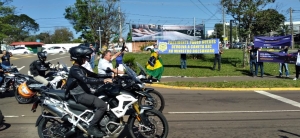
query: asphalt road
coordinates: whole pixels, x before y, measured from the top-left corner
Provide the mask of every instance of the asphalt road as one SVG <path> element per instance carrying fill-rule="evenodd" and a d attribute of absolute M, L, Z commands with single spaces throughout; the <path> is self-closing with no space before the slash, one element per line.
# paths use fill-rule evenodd
<path fill-rule="evenodd" d="M 164 114 L 168 120 L 170 129 L 168 137 L 173 138 L 296 138 L 300 137 L 300 116 L 300 94 L 296 91 L 244 91 L 240 91 L 236 92 L 232 91 L 204 91 L 180 90 L 155 88 L 164 95 L 166 104 Z M 0 95 L 0 108 L 6 117 L 6 127 L 0 129 L 0 138 L 38 138 L 37 129 L 35 126 L 35 122 L 40 113 L 40 110 L 34 113 L 30 112 L 31 104 L 18 104 L 11 92 L 10 94 Z M 12 60 L 12 63 L 19 67 L 26 66 L 20 71 L 27 74 L 29 62 L 38 58 L 33 54 L 33 57 L 25 57 Z M 53 63 L 60 61 L 70 65 L 69 55 L 49 55 L 48 58 Z M 125 130 L 121 137 L 129 137 Z"/>

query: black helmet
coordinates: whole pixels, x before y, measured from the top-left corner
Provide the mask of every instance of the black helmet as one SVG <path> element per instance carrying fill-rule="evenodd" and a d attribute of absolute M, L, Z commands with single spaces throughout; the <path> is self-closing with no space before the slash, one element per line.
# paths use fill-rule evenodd
<path fill-rule="evenodd" d="M 46 60 L 47 56 L 48 55 L 44 52 L 38 52 L 37 55 L 39 59 L 39 60 L 44 61 Z"/>
<path fill-rule="evenodd" d="M 84 46 L 78 46 L 70 48 L 69 52 L 72 60 L 76 61 L 77 63 L 81 65 L 82 63 L 83 65 L 83 60 L 84 58 L 89 59 L 90 59 L 89 57 L 92 53 L 93 52 L 92 49 Z"/>

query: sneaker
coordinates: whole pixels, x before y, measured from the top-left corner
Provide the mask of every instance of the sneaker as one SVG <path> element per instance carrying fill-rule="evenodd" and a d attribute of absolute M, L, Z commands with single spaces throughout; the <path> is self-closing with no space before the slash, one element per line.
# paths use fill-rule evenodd
<path fill-rule="evenodd" d="M 87 131 L 89 135 L 91 135 L 95 137 L 103 137 L 104 136 L 102 132 L 94 126 L 89 126 L 91 127 L 88 127 Z"/>
<path fill-rule="evenodd" d="M 292 80 L 297 80 L 297 78 L 295 78 Z"/>

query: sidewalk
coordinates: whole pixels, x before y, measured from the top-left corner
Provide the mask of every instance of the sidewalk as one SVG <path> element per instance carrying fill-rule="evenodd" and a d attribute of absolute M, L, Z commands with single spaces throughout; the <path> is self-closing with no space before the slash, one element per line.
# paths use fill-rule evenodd
<path fill-rule="evenodd" d="M 291 80 L 293 79 L 293 75 L 288 78 L 284 77 L 280 78 L 276 76 L 264 76 L 263 78 L 259 77 L 243 76 L 222 76 L 202 77 L 189 77 L 163 76 L 161 80 L 161 83 L 168 82 L 182 81 L 207 82 L 219 82 L 238 81 L 246 81 L 265 80 L 272 80 L 287 79 Z M 156 83 L 152 83 L 154 84 L 145 84 L 148 86 L 164 88 L 173 89 L 195 90 L 204 90 L 223 91 L 256 91 L 258 90 L 263 91 L 267 90 L 278 91 L 300 90 L 300 88 L 214 88 L 194 87 L 186 87 L 172 86 Z"/>

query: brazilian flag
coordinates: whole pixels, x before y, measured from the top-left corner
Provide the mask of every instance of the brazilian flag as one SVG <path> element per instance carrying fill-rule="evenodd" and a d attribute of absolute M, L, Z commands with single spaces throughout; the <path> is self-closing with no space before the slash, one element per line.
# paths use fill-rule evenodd
<path fill-rule="evenodd" d="M 158 57 L 158 53 L 153 50 L 151 50 L 151 54 L 150 58 L 151 57 L 153 56 L 155 59 L 155 63 L 152 67 L 147 61 L 146 66 L 146 71 L 148 75 L 150 75 L 158 80 L 160 80 L 164 70 L 162 59 Z"/>

